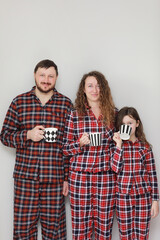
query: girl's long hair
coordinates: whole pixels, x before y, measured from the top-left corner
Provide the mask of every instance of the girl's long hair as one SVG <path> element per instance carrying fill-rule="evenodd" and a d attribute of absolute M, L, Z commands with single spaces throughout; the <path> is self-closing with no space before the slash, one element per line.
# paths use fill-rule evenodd
<path fill-rule="evenodd" d="M 123 118 L 126 116 L 132 117 L 131 118 L 136 120 L 136 122 L 139 122 L 139 126 L 136 129 L 135 136 L 144 143 L 148 144 L 147 145 L 151 147 L 150 143 L 147 140 L 144 133 L 143 126 L 142 122 L 136 109 L 132 107 L 124 107 L 118 112 L 116 120 L 116 127 L 119 132 L 120 127 L 123 123 Z"/>
<path fill-rule="evenodd" d="M 84 74 L 79 85 L 79 90 L 78 88 L 77 96 L 75 102 L 75 108 L 78 112 L 78 113 L 82 118 L 86 113 L 86 106 L 90 107 L 88 103 L 86 95 L 84 91 L 85 86 L 85 82 L 86 78 L 91 76 L 96 78 L 97 81 L 100 89 L 100 106 L 101 112 L 103 116 L 103 122 L 105 126 L 113 124 L 115 117 L 115 107 L 111 94 L 110 88 L 108 82 L 103 74 L 97 71 L 93 71 L 86 74 Z"/>

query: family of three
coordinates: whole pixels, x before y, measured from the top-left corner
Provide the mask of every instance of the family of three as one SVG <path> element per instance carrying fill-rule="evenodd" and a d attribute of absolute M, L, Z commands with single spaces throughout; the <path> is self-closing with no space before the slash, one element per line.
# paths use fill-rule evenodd
<path fill-rule="evenodd" d="M 157 177 L 154 158 L 151 145 L 146 139 L 138 112 L 132 107 L 125 107 L 118 111 L 114 104 L 108 82 L 102 73 L 95 71 L 89 72 L 82 77 L 77 94 L 74 107 L 70 99 L 58 92 L 55 87 L 58 76 L 58 67 L 52 60 L 43 60 L 38 63 L 34 70 L 35 86 L 29 91 L 14 98 L 8 110 L 1 130 L 0 139 L 5 146 L 16 148 L 16 159 L 14 171 L 14 225 L 13 240 L 37 240 L 38 223 L 40 219 L 43 240 L 67 240 L 64 196 L 69 194 L 72 220 L 72 240 L 92 240 L 94 231 L 95 240 L 110 240 L 112 236 L 112 230 L 114 211 L 116 211 L 120 240 L 148 240 L 149 234 L 150 220 L 158 215 L 159 209 L 159 198 Z M 51 142 L 45 141 L 44 134 L 47 127 L 53 127 L 58 129 L 56 141 Z M 131 134 L 129 140 L 122 140 L 119 131 L 121 124 L 128 124 L 131 128 Z M 91 144 L 90 134 L 99 132 L 102 141 L 97 145 Z"/>

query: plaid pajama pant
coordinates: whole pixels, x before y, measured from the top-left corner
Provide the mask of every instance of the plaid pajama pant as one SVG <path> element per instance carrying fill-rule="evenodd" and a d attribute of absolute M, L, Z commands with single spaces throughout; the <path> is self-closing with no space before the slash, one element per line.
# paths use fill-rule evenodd
<path fill-rule="evenodd" d="M 62 193 L 62 184 L 52 183 L 40 183 L 37 181 L 28 180 L 24 179 L 15 179 L 14 182 L 15 183 L 14 196 L 14 240 L 37 240 L 37 225 L 39 218 L 41 223 L 42 233 L 42 239 L 45 240 L 66 240 L 66 233 L 65 212 L 65 208 L 64 199 Z"/>
<path fill-rule="evenodd" d="M 111 238 L 113 221 L 113 217 L 115 205 L 115 175 L 112 171 L 100 172 L 96 173 L 82 172 L 71 171 L 69 179 L 69 190 L 71 207 L 72 223 L 72 230 L 73 240 L 88 240 L 92 239 L 92 231 L 94 226 L 95 239 L 100 240 L 110 240 Z"/>
<path fill-rule="evenodd" d="M 151 195 L 148 191 L 148 193 L 141 195 L 132 195 L 117 193 L 116 204 L 116 212 L 119 230 L 121 240 L 147 240 L 149 236 L 149 228 L 151 216 L 151 206 L 152 202 Z"/>

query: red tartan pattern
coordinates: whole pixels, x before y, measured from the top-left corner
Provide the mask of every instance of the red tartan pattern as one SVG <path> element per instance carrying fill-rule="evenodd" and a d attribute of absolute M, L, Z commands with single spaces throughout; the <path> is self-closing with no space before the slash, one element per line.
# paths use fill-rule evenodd
<path fill-rule="evenodd" d="M 67 240 L 66 234 L 65 209 L 64 198 L 62 194 L 62 185 L 55 183 L 40 183 L 36 181 L 21 179 L 15 179 L 15 185 L 14 183 L 15 188 L 14 209 L 14 240 L 22 239 L 31 240 L 37 240 L 37 231 L 38 231 L 37 227 L 38 219 L 40 219 L 42 230 L 42 240 Z"/>
<path fill-rule="evenodd" d="M 144 194 L 151 191 L 152 200 L 159 200 L 158 182 L 157 178 L 155 162 L 153 154 L 152 149 L 145 144 L 138 140 L 134 143 L 130 141 L 124 141 L 121 150 L 117 148 L 115 148 L 115 150 L 112 154 L 111 160 L 111 164 L 112 170 L 116 172 L 117 174 L 117 192 L 120 192 L 124 194 L 131 194 L 131 190 L 133 186 L 135 186 L 136 194 Z"/>
<path fill-rule="evenodd" d="M 37 180 L 44 182 L 62 181 L 68 179 L 68 159 L 62 156 L 62 144 L 65 121 L 68 113 L 71 109 L 72 105 L 71 101 L 66 97 L 54 90 L 54 94 L 48 102 L 43 106 L 39 100 L 36 96 L 33 89 L 26 93 L 20 95 L 15 98 L 12 102 L 9 108 L 5 118 L 0 137 L 1 140 L 4 145 L 15 148 L 17 149 L 16 156 L 16 162 L 14 172 L 14 178 L 21 178 Z M 57 141 L 54 143 L 49 143 L 42 140 L 39 142 L 34 142 L 30 140 L 27 141 L 27 131 L 32 129 L 38 125 L 42 125 L 46 128 L 47 127 L 54 127 L 58 128 L 58 132 Z"/>
<path fill-rule="evenodd" d="M 150 193 L 148 193 L 141 195 L 127 195 L 119 193 L 117 193 L 116 206 L 116 212 L 119 230 L 121 240 L 134 240 L 132 239 L 139 240 L 147 240 L 149 236 L 149 229 L 151 217 L 151 207 L 152 199 Z"/>
<path fill-rule="evenodd" d="M 96 172 L 110 170 L 110 165 L 109 161 L 110 159 L 110 143 L 112 140 L 114 129 L 113 125 L 112 127 L 104 127 L 102 120 L 102 116 L 101 115 L 97 121 L 91 109 L 88 108 L 86 116 L 83 118 L 79 116 L 76 110 L 71 112 L 67 119 L 64 134 L 64 145 L 63 152 L 65 156 L 70 156 L 70 169 L 76 171 Z M 102 142 L 101 146 L 94 146 L 86 145 L 80 148 L 80 143 L 79 141 L 84 132 L 89 133 L 98 132 L 102 134 Z"/>
<path fill-rule="evenodd" d="M 100 240 L 111 240 L 113 219 L 113 215 L 115 207 L 115 187 L 116 177 L 114 172 L 110 171 L 94 173 L 71 171 L 69 178 L 69 190 L 71 207 L 72 223 L 73 240 L 85 240 L 83 239 L 92 240 L 92 228 L 94 223 L 95 239 Z"/>

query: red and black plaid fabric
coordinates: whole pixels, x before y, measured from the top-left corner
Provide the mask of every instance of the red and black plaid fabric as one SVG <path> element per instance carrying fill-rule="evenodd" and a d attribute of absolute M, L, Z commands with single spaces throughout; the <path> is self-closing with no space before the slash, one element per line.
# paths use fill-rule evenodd
<path fill-rule="evenodd" d="M 62 142 L 63 138 L 64 126 L 67 115 L 71 108 L 72 104 L 70 100 L 66 97 L 54 90 L 54 94 L 48 102 L 43 106 L 39 100 L 36 96 L 33 89 L 26 93 L 20 95 L 15 98 L 12 102 L 7 113 L 3 126 L 1 133 L 0 138 L 3 144 L 7 146 L 17 148 L 16 157 L 16 162 L 14 172 L 14 178 L 21 178 L 37 180 L 41 182 L 47 182 L 60 181 L 67 180 L 68 176 L 68 159 L 62 157 Z M 54 143 L 49 143 L 42 140 L 39 142 L 34 142 L 26 139 L 27 131 L 32 129 L 38 125 L 42 125 L 46 128 L 47 127 L 54 127 L 58 128 L 58 132 L 57 141 Z"/>
<path fill-rule="evenodd" d="M 151 209 L 152 199 L 150 193 L 146 193 L 141 195 L 132 195 L 117 193 L 116 204 L 116 212 L 119 230 L 121 240 L 134 240 L 132 239 L 139 240 L 147 240 L 149 236 L 149 229 L 151 217 Z"/>
<path fill-rule="evenodd" d="M 72 223 L 73 240 L 91 240 L 92 238 L 93 227 L 94 225 L 95 239 L 102 240 L 111 240 L 112 231 L 113 217 L 115 206 L 115 186 L 116 178 L 115 173 L 109 170 L 110 171 L 93 173 L 85 172 L 71 171 L 69 178 L 69 190 L 71 207 Z"/>
<path fill-rule="evenodd" d="M 41 183 L 38 181 L 22 179 L 15 179 L 14 184 L 15 189 L 14 190 L 14 235 L 13 239 L 16 240 L 20 239 L 31 240 L 37 240 L 37 234 L 38 228 L 37 230 L 38 219 L 40 219 L 42 232 L 42 239 L 45 240 L 53 239 L 56 240 L 67 240 L 66 234 L 66 230 L 65 211 L 64 197 L 62 194 L 62 184 L 56 183 Z"/>
<path fill-rule="evenodd" d="M 123 145 L 121 150 L 117 148 L 115 148 L 115 152 L 113 154 L 111 158 L 111 166 L 113 170 L 117 173 L 117 192 L 119 192 L 125 194 L 130 194 L 131 192 L 132 187 L 135 186 L 136 194 L 144 194 L 151 191 L 152 199 L 156 201 L 159 200 L 159 196 L 157 176 L 156 171 L 155 162 L 152 150 L 149 146 L 145 144 L 138 140 L 136 142 L 126 141 L 123 142 Z"/>
<path fill-rule="evenodd" d="M 83 118 L 79 116 L 76 110 L 71 112 L 67 119 L 64 134 L 64 146 L 63 151 L 64 155 L 71 156 L 70 161 L 70 169 L 76 171 L 96 172 L 103 171 L 110 169 L 110 162 L 109 164 L 110 156 L 110 143 L 112 140 L 114 129 L 114 127 L 107 127 L 105 128 L 102 122 L 102 117 L 101 115 L 97 121 L 91 109 L 87 108 L 87 115 Z M 101 146 L 94 146 L 86 145 L 80 148 L 80 143 L 79 141 L 81 137 L 85 132 L 89 134 L 90 133 L 98 132 L 102 134 L 102 142 Z"/>

